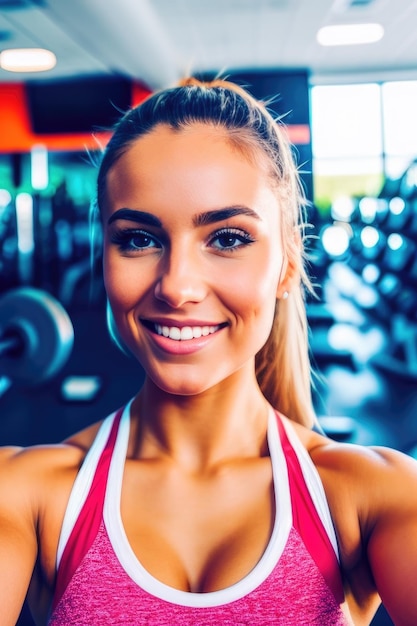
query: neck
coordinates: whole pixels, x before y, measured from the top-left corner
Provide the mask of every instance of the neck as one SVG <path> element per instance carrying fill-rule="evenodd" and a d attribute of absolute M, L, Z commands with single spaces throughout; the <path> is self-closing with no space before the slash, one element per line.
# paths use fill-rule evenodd
<path fill-rule="evenodd" d="M 223 460 L 239 457 L 265 456 L 267 450 L 266 439 L 268 405 L 256 382 L 243 385 L 232 378 L 219 386 L 192 397 L 177 396 L 164 393 L 150 381 L 146 379 L 144 386 L 132 405 L 133 436 L 134 456 L 144 458 L 167 457 L 190 469 L 199 470 L 218 464 Z"/>

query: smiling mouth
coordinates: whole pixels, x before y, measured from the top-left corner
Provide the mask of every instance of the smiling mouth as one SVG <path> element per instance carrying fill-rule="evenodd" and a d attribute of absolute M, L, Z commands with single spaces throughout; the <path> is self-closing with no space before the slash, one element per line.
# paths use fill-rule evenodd
<path fill-rule="evenodd" d="M 224 324 L 197 326 L 187 326 L 181 327 L 163 325 L 146 322 L 145 325 L 158 335 L 176 341 L 187 341 L 204 337 L 213 334 L 226 325 Z"/>

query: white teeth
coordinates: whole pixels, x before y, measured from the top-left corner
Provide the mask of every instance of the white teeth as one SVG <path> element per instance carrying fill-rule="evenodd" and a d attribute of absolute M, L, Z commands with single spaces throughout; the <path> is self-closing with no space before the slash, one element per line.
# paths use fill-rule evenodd
<path fill-rule="evenodd" d="M 183 327 L 181 330 L 180 340 L 189 340 L 193 338 L 193 329 L 190 327 Z"/>
<path fill-rule="evenodd" d="M 177 327 L 171 327 L 169 330 L 169 338 L 173 340 L 178 341 L 181 339 L 181 329 Z"/>
<path fill-rule="evenodd" d="M 197 326 L 193 327 L 187 326 L 181 328 L 173 326 L 174 327 L 163 326 L 156 323 L 155 329 L 158 334 L 176 341 L 184 341 L 212 334 L 218 330 L 219 326 Z"/>

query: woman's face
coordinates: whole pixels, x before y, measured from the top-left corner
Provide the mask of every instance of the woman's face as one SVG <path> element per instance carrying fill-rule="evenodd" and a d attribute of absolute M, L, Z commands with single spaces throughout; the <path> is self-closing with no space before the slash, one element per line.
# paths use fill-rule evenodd
<path fill-rule="evenodd" d="M 137 140 L 108 172 L 107 196 L 103 213 L 104 235 L 104 274 L 106 290 L 121 338 L 157 386 L 169 393 L 188 395 L 200 393 L 249 368 L 254 371 L 254 357 L 266 341 L 271 329 L 276 299 L 284 288 L 280 282 L 285 273 L 279 223 L 279 204 L 263 165 L 250 160 L 231 146 L 222 132 L 204 124 L 195 124 L 186 130 L 174 131 L 162 125 Z"/>

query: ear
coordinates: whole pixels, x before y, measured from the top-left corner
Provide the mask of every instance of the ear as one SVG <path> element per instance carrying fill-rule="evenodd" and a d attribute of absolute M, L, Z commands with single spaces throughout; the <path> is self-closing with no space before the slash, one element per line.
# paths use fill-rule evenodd
<path fill-rule="evenodd" d="M 300 265 L 301 261 L 302 246 L 302 242 L 299 229 L 295 228 L 288 242 L 287 251 L 284 257 L 280 278 L 277 289 L 277 300 L 286 299 L 293 288 L 300 283 L 301 279 Z"/>
<path fill-rule="evenodd" d="M 300 272 L 297 264 L 294 259 L 284 259 L 281 276 L 277 289 L 277 299 L 286 299 L 294 286 L 299 284 L 300 278 Z"/>

